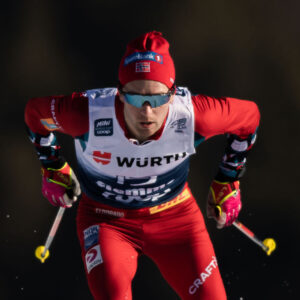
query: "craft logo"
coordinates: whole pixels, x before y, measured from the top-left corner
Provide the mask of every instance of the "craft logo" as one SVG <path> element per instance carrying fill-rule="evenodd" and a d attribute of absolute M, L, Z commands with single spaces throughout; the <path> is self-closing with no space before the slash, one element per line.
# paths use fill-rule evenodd
<path fill-rule="evenodd" d="M 179 119 L 171 123 L 170 127 L 171 125 L 171 128 L 177 127 L 176 128 L 175 132 L 179 132 L 182 133 L 184 128 L 185 130 L 186 128 L 186 124 L 187 120 L 186 118 L 183 118 Z"/>
<path fill-rule="evenodd" d="M 124 61 L 124 66 L 125 66 L 133 62 L 144 60 L 145 61 L 153 61 L 162 64 L 163 62 L 163 56 L 157 53 L 150 51 L 146 51 L 148 52 L 136 52 L 126 57 Z"/>
<path fill-rule="evenodd" d="M 136 65 L 135 72 L 139 73 L 142 72 L 150 72 L 150 62 L 137 62 Z"/>
<path fill-rule="evenodd" d="M 103 262 L 102 255 L 101 257 L 100 245 L 96 245 L 88 251 L 87 250 L 85 257 L 85 261 L 88 274 L 94 267 L 95 267 Z"/>
<path fill-rule="evenodd" d="M 93 158 L 95 162 L 100 163 L 103 165 L 106 165 L 110 163 L 111 159 L 111 153 L 107 152 L 95 151 L 93 151 Z"/>
<path fill-rule="evenodd" d="M 95 136 L 112 136 L 113 134 L 113 122 L 112 118 L 108 118 L 106 119 L 98 119 L 94 121 L 94 132 Z"/>
<path fill-rule="evenodd" d="M 52 117 L 54 122 L 58 127 L 58 128 L 62 128 L 61 127 L 57 119 L 56 115 L 55 106 L 56 100 L 55 98 L 51 100 L 50 110 L 51 110 Z"/>
<path fill-rule="evenodd" d="M 203 272 L 200 273 L 198 278 L 195 279 L 193 283 L 189 288 L 189 294 L 195 294 L 198 288 L 205 283 L 206 280 L 211 276 L 213 271 L 217 268 L 218 264 L 215 256 L 212 256 L 212 260 L 211 261 L 203 271 Z"/>

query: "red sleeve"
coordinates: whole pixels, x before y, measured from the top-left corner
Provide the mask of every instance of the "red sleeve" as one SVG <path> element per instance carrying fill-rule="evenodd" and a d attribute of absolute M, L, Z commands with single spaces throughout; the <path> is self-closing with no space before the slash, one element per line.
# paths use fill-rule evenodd
<path fill-rule="evenodd" d="M 195 131 L 206 139 L 216 135 L 229 133 L 230 134 L 235 134 L 241 138 L 245 138 L 256 131 L 259 124 L 260 114 L 257 106 L 254 102 L 246 100 L 242 100 L 231 98 L 215 98 L 202 95 L 192 96 L 192 100 L 195 114 Z"/>
<path fill-rule="evenodd" d="M 54 96 L 30 99 L 27 104 L 25 110 L 25 122 L 31 131 L 43 135 L 48 135 L 50 131 L 56 131 L 68 134 L 74 137 L 82 135 L 89 131 L 88 104 L 88 98 L 81 93 L 74 93 L 70 96 Z"/>

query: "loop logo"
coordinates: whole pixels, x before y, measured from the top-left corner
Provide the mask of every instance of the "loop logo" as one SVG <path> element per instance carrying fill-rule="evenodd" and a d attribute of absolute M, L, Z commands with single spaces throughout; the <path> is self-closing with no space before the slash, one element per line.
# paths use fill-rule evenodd
<path fill-rule="evenodd" d="M 94 135 L 97 136 L 112 136 L 113 134 L 113 120 L 112 118 L 108 118 L 106 119 L 98 119 L 94 121 Z"/>

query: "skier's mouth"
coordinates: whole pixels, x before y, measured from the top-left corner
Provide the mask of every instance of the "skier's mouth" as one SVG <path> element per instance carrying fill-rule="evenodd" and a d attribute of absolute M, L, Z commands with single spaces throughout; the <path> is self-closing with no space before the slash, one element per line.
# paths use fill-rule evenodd
<path fill-rule="evenodd" d="M 155 124 L 152 122 L 140 122 L 141 126 L 145 128 L 149 128 L 152 124 Z"/>

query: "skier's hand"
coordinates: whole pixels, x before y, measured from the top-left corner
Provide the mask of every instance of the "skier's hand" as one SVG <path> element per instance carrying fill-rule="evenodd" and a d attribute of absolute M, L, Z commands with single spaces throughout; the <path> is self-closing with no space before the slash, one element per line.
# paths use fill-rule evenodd
<path fill-rule="evenodd" d="M 47 198 L 52 205 L 57 206 L 67 207 L 71 207 L 73 203 L 77 200 L 81 193 L 80 185 L 73 171 L 66 162 L 63 167 L 59 169 L 47 168 L 42 167 L 42 192 L 45 198 Z"/>
<path fill-rule="evenodd" d="M 231 225 L 237 218 L 242 206 L 239 185 L 239 181 L 231 182 L 221 182 L 214 180 L 211 185 L 210 188 L 207 201 L 207 217 L 216 219 L 218 229 Z"/>

